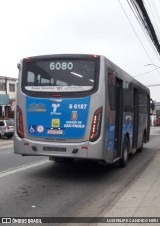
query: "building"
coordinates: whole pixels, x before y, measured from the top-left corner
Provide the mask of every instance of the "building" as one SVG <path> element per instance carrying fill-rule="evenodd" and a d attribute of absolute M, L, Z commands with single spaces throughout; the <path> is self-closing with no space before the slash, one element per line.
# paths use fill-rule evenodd
<path fill-rule="evenodd" d="M 156 102 L 154 103 L 155 105 L 155 113 L 157 117 L 160 117 L 160 102 Z"/>
<path fill-rule="evenodd" d="M 154 110 L 151 110 L 151 113 L 150 118 L 151 122 L 150 125 L 153 126 L 160 126 L 160 102 L 158 102 L 154 101 Z"/>
<path fill-rule="evenodd" d="M 15 103 L 16 93 L 17 89 L 16 91 L 17 85 L 16 87 L 17 79 L 15 78 L 0 76 L 0 118 L 14 118 Z"/>

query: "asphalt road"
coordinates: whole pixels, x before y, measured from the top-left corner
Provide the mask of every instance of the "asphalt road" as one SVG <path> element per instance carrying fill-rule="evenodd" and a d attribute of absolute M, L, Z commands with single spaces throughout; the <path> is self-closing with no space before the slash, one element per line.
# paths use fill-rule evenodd
<path fill-rule="evenodd" d="M 63 217 L 90 216 L 92 217 L 103 216 L 107 209 L 111 207 L 115 201 L 115 198 L 123 193 L 124 189 L 130 186 L 146 167 L 160 148 L 160 138 L 159 140 L 160 130 L 159 126 L 151 129 L 151 141 L 145 145 L 143 151 L 132 156 L 127 167 L 125 168 L 120 168 L 113 166 L 105 166 L 94 162 L 84 161 L 76 161 L 71 164 L 57 164 L 42 157 L 22 157 L 13 153 L 13 144 L 0 146 L 0 216 L 21 217 Z"/>

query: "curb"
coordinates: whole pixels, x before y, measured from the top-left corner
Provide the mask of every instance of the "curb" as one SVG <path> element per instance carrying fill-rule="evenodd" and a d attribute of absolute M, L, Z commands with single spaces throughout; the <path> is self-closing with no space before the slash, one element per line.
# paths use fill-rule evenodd
<path fill-rule="evenodd" d="M 0 146 L 12 144 L 15 142 L 13 140 L 9 141 L 3 141 L 5 140 L 1 141 L 0 139 Z"/>

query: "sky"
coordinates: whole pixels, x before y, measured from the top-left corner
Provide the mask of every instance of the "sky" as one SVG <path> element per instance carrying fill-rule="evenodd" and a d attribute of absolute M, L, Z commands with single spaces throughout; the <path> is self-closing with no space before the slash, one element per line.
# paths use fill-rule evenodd
<path fill-rule="evenodd" d="M 143 84 L 147 86 L 153 84 L 160 84 L 160 70 L 154 70 L 157 68 L 153 65 L 160 67 L 160 58 L 147 38 L 137 21 L 126 0 L 29 0 L 25 1 L 19 0 L 0 0 L 0 60 L 1 64 L 0 71 L 0 76 L 4 76 L 18 78 L 18 73 L 17 64 L 22 58 L 32 56 L 52 54 L 69 53 L 98 54 L 105 56 Z M 153 100 L 160 102 L 160 86 L 150 87 L 151 95 Z M 160 12 L 160 1 L 152 0 L 156 2 L 157 11 Z M 155 64 L 146 66 L 144 66 L 148 64 Z"/>

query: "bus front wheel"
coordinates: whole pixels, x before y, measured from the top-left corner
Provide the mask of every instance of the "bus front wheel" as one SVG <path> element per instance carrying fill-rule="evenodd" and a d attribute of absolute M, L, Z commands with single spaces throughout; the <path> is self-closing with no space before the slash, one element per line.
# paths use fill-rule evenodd
<path fill-rule="evenodd" d="M 122 152 L 122 156 L 119 162 L 119 166 L 121 167 L 125 167 L 127 165 L 129 156 L 129 141 L 127 137 L 124 137 L 123 148 Z"/>

